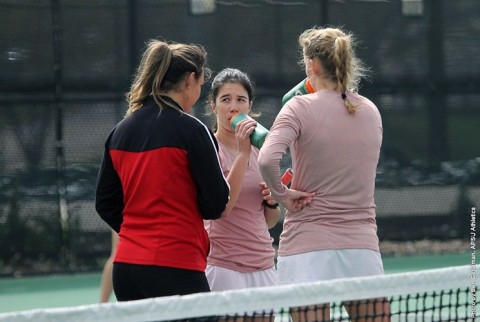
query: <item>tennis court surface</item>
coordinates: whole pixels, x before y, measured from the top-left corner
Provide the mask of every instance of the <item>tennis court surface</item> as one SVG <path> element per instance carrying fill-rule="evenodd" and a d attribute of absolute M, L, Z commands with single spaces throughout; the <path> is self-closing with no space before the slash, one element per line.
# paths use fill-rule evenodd
<path fill-rule="evenodd" d="M 0 280 L 0 321 L 50 321 L 125 321 L 202 320 L 241 320 L 243 316 L 259 315 L 264 316 L 264 321 L 289 321 L 290 317 L 299 318 L 306 321 L 322 321 L 326 317 L 327 307 L 332 321 L 350 321 L 342 303 L 352 303 L 351 312 L 360 312 L 365 308 L 372 308 L 371 314 L 375 315 L 363 321 L 447 321 L 474 321 L 476 288 L 476 266 L 471 266 L 471 253 L 463 254 L 428 256 L 392 257 L 384 259 L 387 274 L 383 277 L 338 280 L 326 282 L 204 294 L 197 294 L 181 297 L 163 298 L 124 303 L 97 304 L 100 274 L 90 274 L 67 276 L 36 277 Z"/>

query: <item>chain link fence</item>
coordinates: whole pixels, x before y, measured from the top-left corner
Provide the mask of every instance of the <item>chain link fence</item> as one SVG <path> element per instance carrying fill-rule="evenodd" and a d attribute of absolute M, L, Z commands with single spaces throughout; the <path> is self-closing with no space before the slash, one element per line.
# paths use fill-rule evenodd
<path fill-rule="evenodd" d="M 462 239 L 470 241 L 471 209 L 480 202 L 480 28 L 478 21 L 480 3 L 476 0 L 449 1 L 421 0 L 365 1 L 305 0 L 301 1 L 157 0 L 0 0 L 0 255 L 0 276 L 99 270 L 110 250 L 110 230 L 99 218 L 94 209 L 95 182 L 105 140 L 109 132 L 126 112 L 125 96 L 146 41 L 153 38 L 205 45 L 209 55 L 209 65 L 215 72 L 227 67 L 235 67 L 247 72 L 257 85 L 254 108 L 262 113 L 258 121 L 269 128 L 280 108 L 281 96 L 305 77 L 299 62 L 298 35 L 306 28 L 326 25 L 341 26 L 353 32 L 359 40 L 358 54 L 372 70 L 371 80 L 362 83 L 360 92 L 374 101 L 380 109 L 384 124 L 384 140 L 378 172 L 376 198 L 380 240 Z M 205 113 L 203 96 L 192 112 L 207 124 L 212 123 Z M 272 232 L 276 239 L 281 228 L 280 223 Z M 282 166 L 289 167 L 287 159 Z"/>

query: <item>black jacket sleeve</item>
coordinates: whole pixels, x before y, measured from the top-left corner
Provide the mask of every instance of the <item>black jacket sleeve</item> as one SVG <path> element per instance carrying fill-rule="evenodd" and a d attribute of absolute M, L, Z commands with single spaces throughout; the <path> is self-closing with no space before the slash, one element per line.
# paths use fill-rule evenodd
<path fill-rule="evenodd" d="M 197 187 L 198 195 L 198 202 L 200 210 L 204 219 L 218 219 L 228 203 L 230 188 L 224 176 L 219 162 L 218 153 L 218 144 L 212 132 L 205 127 L 200 127 L 192 137 L 188 151 L 188 158 L 192 174 Z"/>
<path fill-rule="evenodd" d="M 98 214 L 112 229 L 118 233 L 123 220 L 123 212 L 124 208 L 123 197 L 123 191 L 120 179 L 113 166 L 112 160 L 109 153 L 108 144 L 109 138 L 105 146 L 105 150 L 97 181 L 95 206 Z"/>

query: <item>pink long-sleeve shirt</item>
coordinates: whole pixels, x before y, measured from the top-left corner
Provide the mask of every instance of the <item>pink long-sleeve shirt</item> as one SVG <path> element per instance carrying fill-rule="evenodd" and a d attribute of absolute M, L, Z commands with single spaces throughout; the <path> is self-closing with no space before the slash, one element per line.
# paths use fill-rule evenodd
<path fill-rule="evenodd" d="M 286 187 L 281 184 L 279 163 L 287 149 L 290 148 L 294 175 L 291 188 L 297 190 L 316 193 L 311 204 L 299 212 L 295 213 L 286 212 L 283 231 L 280 237 L 279 255 L 284 256 L 325 249 L 364 249 L 379 250 L 375 212 L 374 193 L 376 169 L 379 157 L 383 131 L 381 117 L 377 108 L 371 101 L 356 93 L 347 93 L 348 99 L 358 108 L 354 114 L 349 114 L 339 92 L 324 89 L 311 94 L 294 97 L 281 109 L 259 154 L 259 164 L 262 175 L 276 200 L 281 201 L 287 197 Z"/>

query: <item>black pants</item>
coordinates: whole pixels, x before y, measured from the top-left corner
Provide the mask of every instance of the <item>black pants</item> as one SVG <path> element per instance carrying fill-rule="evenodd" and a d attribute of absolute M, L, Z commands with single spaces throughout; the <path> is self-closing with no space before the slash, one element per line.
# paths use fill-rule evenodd
<path fill-rule="evenodd" d="M 204 272 L 176 268 L 118 263 L 114 263 L 113 268 L 113 286 L 115 294 L 118 301 L 129 301 L 156 297 L 176 295 L 183 295 L 202 292 L 211 292 Z"/>

